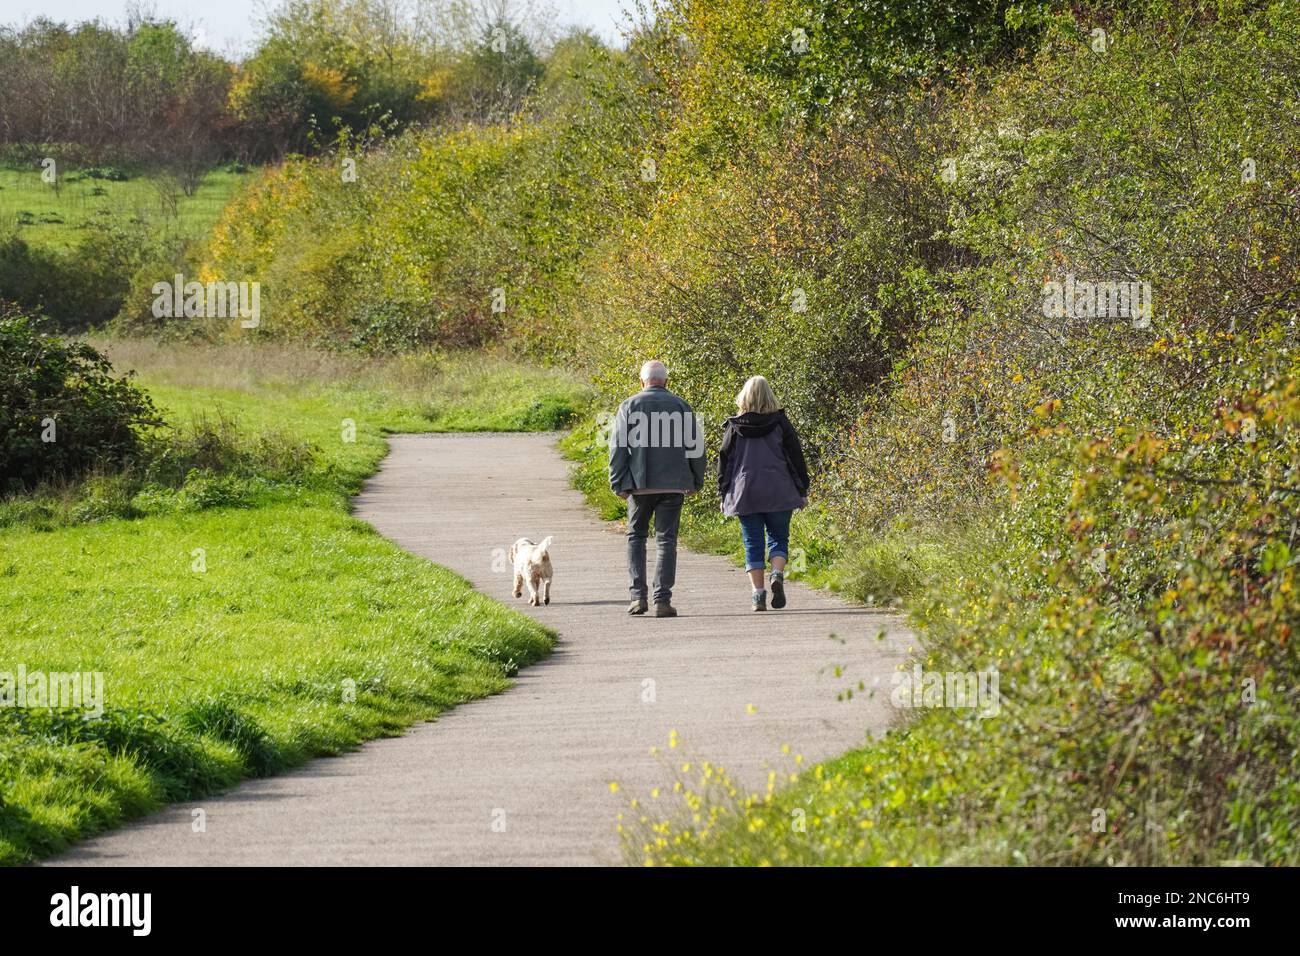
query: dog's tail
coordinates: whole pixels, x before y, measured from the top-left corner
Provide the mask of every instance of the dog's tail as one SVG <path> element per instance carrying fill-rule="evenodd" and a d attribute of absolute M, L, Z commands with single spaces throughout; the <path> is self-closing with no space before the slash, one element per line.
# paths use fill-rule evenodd
<path fill-rule="evenodd" d="M 535 548 L 533 553 L 539 556 L 546 554 L 553 540 L 552 536 L 546 536 Z"/>

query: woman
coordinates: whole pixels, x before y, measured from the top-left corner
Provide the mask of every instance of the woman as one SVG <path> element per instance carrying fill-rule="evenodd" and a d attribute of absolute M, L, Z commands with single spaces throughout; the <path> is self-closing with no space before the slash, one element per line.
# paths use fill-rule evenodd
<path fill-rule="evenodd" d="M 784 572 L 787 563 L 789 527 L 793 509 L 805 506 L 809 479 L 800 441 L 764 376 L 751 376 L 735 399 L 739 414 L 725 420 L 718 477 L 723 514 L 740 518 L 748 571 L 753 588 L 752 611 L 767 611 L 767 598 L 764 582 L 766 532 L 766 557 L 771 559 L 772 608 L 779 609 L 785 607 Z"/>

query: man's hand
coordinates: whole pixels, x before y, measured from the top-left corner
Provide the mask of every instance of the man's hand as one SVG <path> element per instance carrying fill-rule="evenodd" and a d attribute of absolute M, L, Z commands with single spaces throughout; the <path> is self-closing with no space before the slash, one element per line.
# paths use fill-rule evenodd
<path fill-rule="evenodd" d="M 630 497 L 630 491 L 620 491 L 616 493 L 618 497 L 625 500 Z"/>

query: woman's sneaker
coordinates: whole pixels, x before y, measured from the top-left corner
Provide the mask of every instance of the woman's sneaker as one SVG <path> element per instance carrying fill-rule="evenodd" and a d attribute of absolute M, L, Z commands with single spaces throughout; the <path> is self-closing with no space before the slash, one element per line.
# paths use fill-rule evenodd
<path fill-rule="evenodd" d="M 753 591 L 752 598 L 752 609 L 754 612 L 767 611 L 766 596 L 766 590 Z"/>
<path fill-rule="evenodd" d="M 772 574 L 770 585 L 772 596 L 772 600 L 771 605 L 773 609 L 783 609 L 786 605 L 786 597 L 784 591 L 784 577 L 782 573 L 778 572 Z"/>

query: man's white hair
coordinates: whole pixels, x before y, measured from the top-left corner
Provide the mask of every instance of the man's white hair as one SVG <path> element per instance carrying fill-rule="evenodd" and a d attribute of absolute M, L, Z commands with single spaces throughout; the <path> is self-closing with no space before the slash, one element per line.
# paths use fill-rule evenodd
<path fill-rule="evenodd" d="M 642 381 L 653 383 L 657 382 L 662 383 L 666 382 L 668 375 L 668 371 L 665 364 L 661 361 L 657 360 L 648 360 L 642 366 L 640 372 L 640 377 Z"/>

